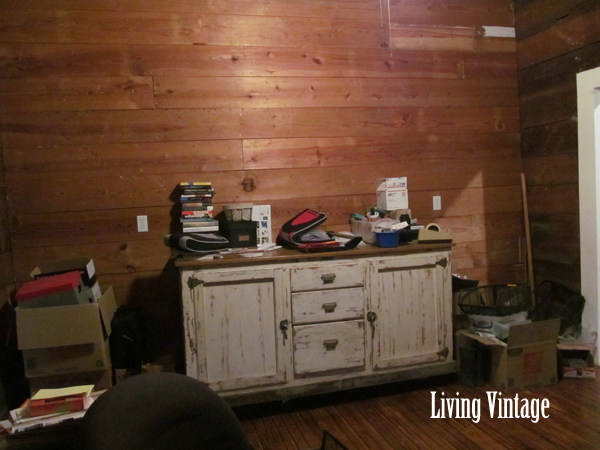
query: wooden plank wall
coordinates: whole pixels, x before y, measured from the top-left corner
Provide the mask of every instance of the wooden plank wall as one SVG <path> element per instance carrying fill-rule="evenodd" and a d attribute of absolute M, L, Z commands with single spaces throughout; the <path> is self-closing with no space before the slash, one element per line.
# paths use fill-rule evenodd
<path fill-rule="evenodd" d="M 453 271 L 486 282 L 524 281 L 523 228 L 520 182 L 521 165 L 515 39 L 487 37 L 482 26 L 513 27 L 511 0 L 439 0 L 432 2 L 405 0 L 211 0 L 206 1 L 68 0 L 4 0 L 0 10 L 0 131 L 15 277 L 20 283 L 40 260 L 86 255 L 94 258 L 102 286 L 114 285 L 119 301 L 143 304 L 148 315 L 153 346 L 171 345 L 179 338 L 179 297 L 177 276 L 162 240 L 165 234 L 179 230 L 175 186 L 182 180 L 211 180 L 216 190 L 217 212 L 223 204 L 238 202 L 273 205 L 273 230 L 307 206 L 327 213 L 327 229 L 349 229 L 348 216 L 373 204 L 377 177 L 407 176 L 412 214 L 425 223 L 435 221 L 455 236 Z M 150 232 L 136 232 L 136 215 L 148 215 Z M 432 211 L 432 195 L 442 196 L 442 211 Z M 253 178 L 255 191 L 243 191 L 243 180 Z"/>
<path fill-rule="evenodd" d="M 600 3 L 596 0 L 573 0 L 569 2 L 550 0 L 517 0 L 515 12 L 523 165 L 527 177 L 535 275 L 537 283 L 547 279 L 559 282 L 580 292 L 580 258 L 578 184 L 577 107 L 576 73 L 600 66 Z"/>

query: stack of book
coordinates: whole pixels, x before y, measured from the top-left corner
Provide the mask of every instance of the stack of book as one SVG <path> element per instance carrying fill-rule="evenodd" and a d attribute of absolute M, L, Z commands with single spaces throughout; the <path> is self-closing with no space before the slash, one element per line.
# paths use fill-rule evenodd
<path fill-rule="evenodd" d="M 2 425 L 9 433 L 13 434 L 58 424 L 70 420 L 82 418 L 91 404 L 103 391 L 93 391 L 95 385 L 81 385 L 56 389 L 43 389 L 38 391 L 19 408 L 11 411 L 9 420 L 3 421 Z"/>
<path fill-rule="evenodd" d="M 213 219 L 213 205 L 212 200 L 215 193 L 210 182 L 180 182 L 181 223 L 184 233 L 198 233 L 219 231 L 219 222 Z"/>

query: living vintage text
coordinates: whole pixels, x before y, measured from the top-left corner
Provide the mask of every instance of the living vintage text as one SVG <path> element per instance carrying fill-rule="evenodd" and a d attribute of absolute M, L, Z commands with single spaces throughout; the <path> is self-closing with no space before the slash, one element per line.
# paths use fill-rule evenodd
<path fill-rule="evenodd" d="M 486 392 L 489 417 L 503 419 L 526 418 L 537 424 L 540 418 L 549 418 L 548 410 L 550 406 L 548 398 L 541 399 L 537 398 L 519 398 L 518 393 L 512 397 L 502 396 L 502 392 L 492 391 Z M 465 398 L 459 397 L 459 392 L 456 393 L 456 397 L 447 397 L 443 391 L 438 397 L 437 391 L 431 391 L 431 418 L 453 418 L 470 419 L 475 423 L 479 423 L 481 416 L 481 410 L 482 398 Z"/>

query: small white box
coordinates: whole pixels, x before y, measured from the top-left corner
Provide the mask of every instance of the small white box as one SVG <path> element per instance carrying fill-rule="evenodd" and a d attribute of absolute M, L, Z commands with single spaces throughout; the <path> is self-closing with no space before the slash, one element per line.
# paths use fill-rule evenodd
<path fill-rule="evenodd" d="M 401 209 L 408 209 L 407 177 L 398 177 L 396 178 L 379 178 L 377 181 L 377 208 L 389 211 Z"/>
<path fill-rule="evenodd" d="M 407 189 L 407 177 L 396 177 L 394 178 L 379 178 L 377 181 L 377 191 L 389 189 Z"/>
<path fill-rule="evenodd" d="M 390 189 L 383 191 L 377 191 L 377 207 L 384 210 L 388 211 L 402 209 L 408 209 L 408 193 L 406 189 Z"/>

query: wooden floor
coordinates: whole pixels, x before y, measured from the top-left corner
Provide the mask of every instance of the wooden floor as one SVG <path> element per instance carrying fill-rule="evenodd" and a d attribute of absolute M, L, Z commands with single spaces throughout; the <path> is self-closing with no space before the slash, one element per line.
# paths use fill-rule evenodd
<path fill-rule="evenodd" d="M 303 450 L 320 448 L 322 429 L 328 430 L 351 450 L 446 449 L 579 449 L 600 449 L 600 372 L 597 368 L 596 379 L 563 379 L 556 385 L 519 392 L 519 407 L 524 404 L 521 399 L 549 399 L 548 418 L 540 418 L 537 423 L 525 418 L 490 418 L 487 393 L 495 390 L 490 386 L 472 388 L 456 383 L 453 377 L 440 377 L 421 382 L 414 382 L 302 399 L 295 399 L 282 404 L 262 405 L 235 409 L 252 443 L 256 450 Z M 480 421 L 476 424 L 470 418 L 432 418 L 432 390 L 437 392 L 434 406 L 438 413 L 441 405 L 438 399 L 443 391 L 447 397 L 481 399 Z M 515 394 L 503 394 L 503 397 L 515 398 Z M 535 402 L 528 401 L 531 407 Z"/>

